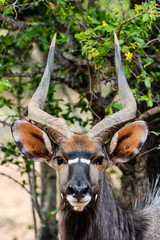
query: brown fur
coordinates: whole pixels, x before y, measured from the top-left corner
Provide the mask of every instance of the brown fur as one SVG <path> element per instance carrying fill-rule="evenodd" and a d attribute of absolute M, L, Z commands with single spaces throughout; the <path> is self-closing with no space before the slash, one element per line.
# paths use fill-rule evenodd
<path fill-rule="evenodd" d="M 17 130 L 20 138 L 21 143 L 27 152 L 34 156 L 36 155 L 38 158 L 38 156 L 40 157 L 48 155 L 48 151 L 45 146 L 43 136 L 43 132 L 41 131 L 35 126 L 28 123 L 22 123 L 22 124 L 17 126 Z"/>
<path fill-rule="evenodd" d="M 80 148 L 82 152 L 84 152 L 89 153 L 93 155 L 94 153 L 98 154 L 99 149 L 100 145 L 98 141 L 91 139 L 90 139 L 88 135 L 80 135 L 74 134 L 69 140 L 65 140 L 61 142 L 60 151 L 64 151 L 67 154 L 72 153 L 74 150 L 75 152 L 79 151 Z"/>

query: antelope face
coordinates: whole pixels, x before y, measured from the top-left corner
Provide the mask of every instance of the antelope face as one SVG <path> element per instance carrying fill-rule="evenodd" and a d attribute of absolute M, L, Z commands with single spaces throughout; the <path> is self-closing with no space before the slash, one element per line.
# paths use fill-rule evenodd
<path fill-rule="evenodd" d="M 52 142 L 44 131 L 32 124 L 22 121 L 16 121 L 12 126 L 12 132 L 15 142 L 22 153 L 29 158 L 35 161 L 45 162 L 56 169 L 59 183 L 58 186 L 61 198 L 67 201 L 72 206 L 75 211 L 83 211 L 84 209 L 92 200 L 96 202 L 100 192 L 101 184 L 101 174 L 109 165 L 118 162 L 126 162 L 135 156 L 141 148 L 147 137 L 148 130 L 145 122 L 141 121 L 138 121 L 124 127 L 115 133 L 108 147 L 108 154 L 104 149 L 98 139 L 93 139 L 88 135 L 77 135 L 73 134 L 69 139 L 62 140 L 59 145 Z"/>
<path fill-rule="evenodd" d="M 56 167 L 58 174 L 59 184 L 59 188 L 60 194 L 62 198 L 66 198 L 75 211 L 83 211 L 84 207 L 87 206 L 91 199 L 97 200 L 97 197 L 99 193 L 100 185 L 100 179 L 101 173 L 106 167 L 107 163 L 104 152 L 99 142 L 95 140 L 91 140 L 88 135 L 73 135 L 70 140 L 63 140 L 56 154 L 56 156 L 52 159 L 51 164 L 52 167 Z"/>

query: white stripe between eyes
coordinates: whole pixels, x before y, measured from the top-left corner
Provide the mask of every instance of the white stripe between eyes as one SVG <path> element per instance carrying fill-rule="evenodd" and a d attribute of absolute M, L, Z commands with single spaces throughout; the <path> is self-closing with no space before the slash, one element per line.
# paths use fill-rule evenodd
<path fill-rule="evenodd" d="M 68 163 L 71 164 L 79 162 L 79 161 L 83 163 L 90 164 L 90 160 L 83 158 L 77 158 L 69 160 L 68 159 Z"/>
<path fill-rule="evenodd" d="M 82 158 L 80 158 L 80 161 L 83 163 L 90 164 L 90 160 Z"/>
<path fill-rule="evenodd" d="M 79 160 L 79 158 L 75 158 L 75 159 L 68 160 L 69 165 L 70 164 L 77 163 Z"/>

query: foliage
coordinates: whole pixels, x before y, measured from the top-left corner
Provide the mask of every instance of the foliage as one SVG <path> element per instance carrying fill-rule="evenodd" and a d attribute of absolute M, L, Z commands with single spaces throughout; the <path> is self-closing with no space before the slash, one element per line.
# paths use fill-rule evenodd
<path fill-rule="evenodd" d="M 109 104 L 105 102 L 106 98 L 102 96 L 103 91 L 103 87 L 102 83 L 111 83 L 111 91 L 114 95 L 118 94 L 117 87 L 115 83 L 114 50 L 114 45 L 113 32 L 117 33 L 121 50 L 125 75 L 129 81 L 136 100 L 142 103 L 142 113 L 153 107 L 159 106 L 160 102 L 159 83 L 160 75 L 158 58 L 160 53 L 159 43 L 160 41 L 160 20 L 159 22 L 160 13 L 159 8 L 155 1 L 144 2 L 140 5 L 135 5 L 134 9 L 129 9 L 123 16 L 121 13 L 122 9 L 114 8 L 111 14 L 105 9 L 101 7 L 102 1 L 93 1 L 94 5 L 82 0 L 78 1 L 56 0 L 58 1 L 37 0 L 32 1 L 20 0 L 13 3 L 6 0 L 0 0 L 0 19 L 1 23 L 0 38 L 0 107 L 3 113 L 6 108 L 9 115 L 3 115 L 0 120 L 3 125 L 9 125 L 17 119 L 26 118 L 27 114 L 27 103 L 28 99 L 36 88 L 41 78 L 45 64 L 39 58 L 35 60 L 34 55 L 35 48 L 44 59 L 54 33 L 57 32 L 57 45 L 56 60 L 57 64 L 54 71 L 51 84 L 56 83 L 64 83 L 75 90 L 80 94 L 79 99 L 75 104 L 67 103 L 62 99 L 54 96 L 56 93 L 52 86 L 50 87 L 45 110 L 57 117 L 63 117 L 67 122 L 70 125 L 77 121 L 84 132 L 100 112 L 98 107 L 104 103 L 102 114 L 109 115 L 121 107 L 117 98 L 110 99 L 110 93 L 108 93 Z M 1 144 L 2 157 L 1 164 L 16 164 L 21 174 L 26 173 L 31 174 L 31 162 L 27 160 L 23 161 L 21 155 L 13 143 L 8 141 Z M 88 118 L 84 121 L 80 115 L 87 112 L 93 113 L 93 119 Z M 81 111 L 79 116 L 76 111 L 78 107 Z M 22 186 L 27 183 L 22 181 Z"/>

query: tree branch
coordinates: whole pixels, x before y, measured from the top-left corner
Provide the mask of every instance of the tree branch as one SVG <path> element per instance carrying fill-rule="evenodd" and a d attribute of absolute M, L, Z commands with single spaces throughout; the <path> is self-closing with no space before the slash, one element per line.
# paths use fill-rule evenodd
<path fill-rule="evenodd" d="M 34 161 L 32 164 L 32 178 L 33 176 L 32 181 L 32 190 L 34 202 L 34 205 L 40 218 L 42 223 L 44 223 L 45 219 L 45 218 L 40 208 L 37 198 L 37 193 L 36 188 L 37 190 L 36 181 L 35 168 Z"/>
<path fill-rule="evenodd" d="M 34 208 L 35 204 L 33 194 L 33 187 L 32 186 L 30 173 L 28 173 L 28 179 L 30 188 L 31 196 L 32 210 L 33 219 L 34 225 L 35 239 L 37 239 L 37 226 L 35 213 L 35 209 Z"/>
<path fill-rule="evenodd" d="M 149 44 L 153 42 L 160 41 L 160 38 L 156 38 L 149 41 L 149 42 L 145 44 L 146 45 L 142 47 L 145 48 L 149 45 Z"/>
<path fill-rule="evenodd" d="M 118 39 L 123 26 L 127 23 L 139 17 L 139 16 L 143 16 L 142 15 L 146 13 L 144 12 L 143 12 L 140 14 L 135 16 L 124 21 L 120 26 L 120 27 L 117 35 Z"/>
<path fill-rule="evenodd" d="M 0 175 L 6 176 L 7 177 L 22 187 L 25 191 L 31 195 L 31 192 L 24 186 L 18 181 L 12 177 L 4 173 L 0 172 Z"/>
<path fill-rule="evenodd" d="M 14 29 L 23 29 L 27 27 L 27 25 L 23 23 L 23 24 L 19 21 L 16 20 L 16 21 L 11 18 L 7 16 L 2 16 L 4 15 L 0 14 L 0 20 L 5 22 L 12 26 Z"/>
<path fill-rule="evenodd" d="M 140 116 L 138 119 L 141 120 L 147 121 L 149 118 L 154 116 L 155 115 L 159 114 L 160 116 L 160 106 L 156 106 L 156 107 L 150 109 Z"/>

